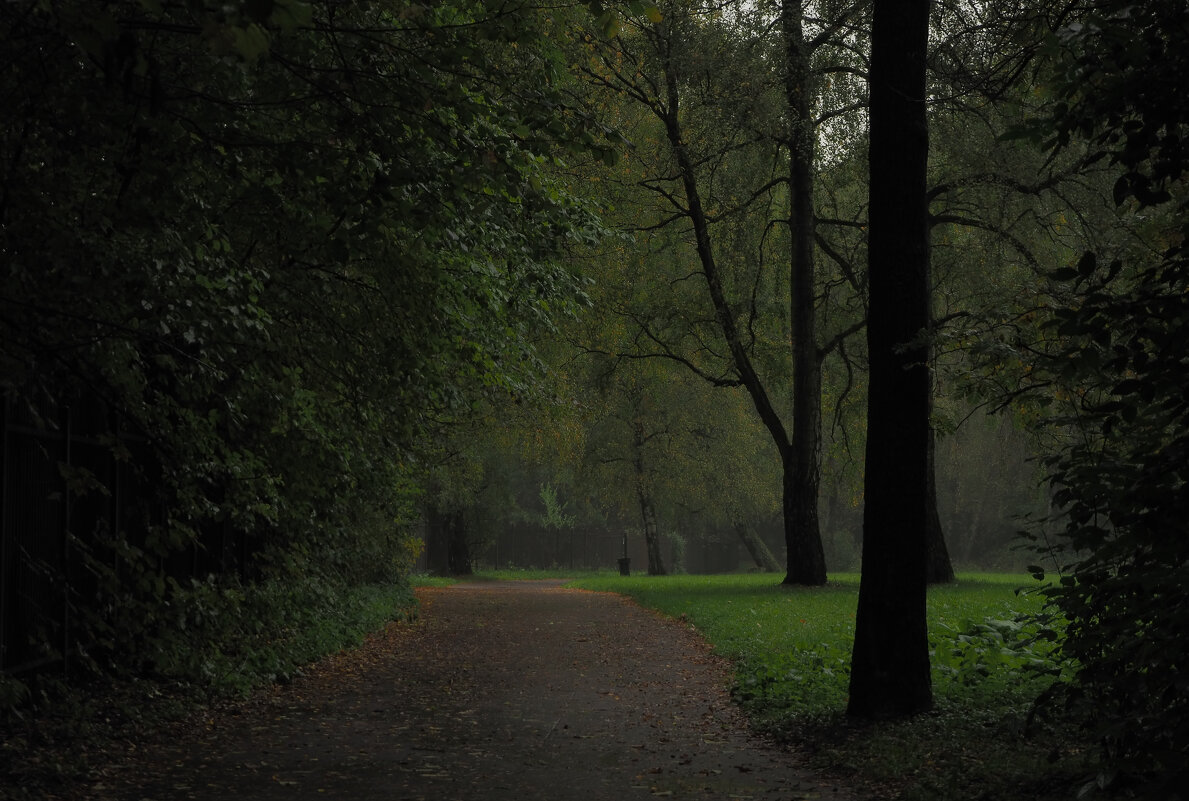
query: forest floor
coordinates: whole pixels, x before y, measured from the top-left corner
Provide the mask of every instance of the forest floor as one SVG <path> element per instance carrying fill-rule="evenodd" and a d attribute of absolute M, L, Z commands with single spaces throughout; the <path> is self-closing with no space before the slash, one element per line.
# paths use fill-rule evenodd
<path fill-rule="evenodd" d="M 877 788 L 855 789 L 807 772 L 797 754 L 754 737 L 728 693 L 730 670 L 688 626 L 647 611 L 618 596 L 563 588 L 559 580 L 522 582 L 478 582 L 419 589 L 420 615 L 413 623 L 395 623 L 369 638 L 362 648 L 326 658 L 287 686 L 271 688 L 235 706 L 203 713 L 137 747 L 71 794 L 70 798 L 152 801 L 171 799 L 334 799 L 399 801 L 416 799 L 550 801 L 629 801 L 634 798 L 858 801 L 882 795 Z"/>

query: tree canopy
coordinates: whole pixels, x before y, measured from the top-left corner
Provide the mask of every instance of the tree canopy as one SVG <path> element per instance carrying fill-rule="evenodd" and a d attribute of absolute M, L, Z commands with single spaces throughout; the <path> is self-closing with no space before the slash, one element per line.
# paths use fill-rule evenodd
<path fill-rule="evenodd" d="M 562 258 L 567 248 L 593 240 L 598 224 L 552 172 L 562 152 L 599 147 L 595 132 L 563 107 L 557 66 L 534 9 L 521 5 L 292 2 L 264 3 L 6 3 L 0 13 L 5 41 L 0 218 L 2 377 L 9 418 L 56 430 L 65 409 L 91 409 L 107 420 L 92 433 L 141 475 L 141 513 L 69 521 L 74 546 L 107 593 L 125 594 L 124 570 L 152 571 L 160 558 L 202 546 L 208 532 L 226 527 L 249 537 L 255 570 L 325 571 L 335 581 L 399 574 L 411 555 L 406 508 L 418 483 L 411 466 L 422 441 L 487 393 L 528 391 L 537 373 L 533 339 L 555 316 L 583 300 L 581 281 Z M 95 616 L 97 631 L 139 631 L 137 605 L 122 602 Z M 109 500 L 117 490 L 96 471 L 81 468 L 69 477 L 73 492 Z M 136 590 L 151 607 L 204 576 L 177 576 Z"/>

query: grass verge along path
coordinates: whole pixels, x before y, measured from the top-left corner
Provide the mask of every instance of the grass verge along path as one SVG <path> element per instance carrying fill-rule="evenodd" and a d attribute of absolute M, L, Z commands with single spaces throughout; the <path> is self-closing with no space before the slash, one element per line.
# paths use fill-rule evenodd
<path fill-rule="evenodd" d="M 1072 732 L 1057 726 L 1027 725 L 1033 701 L 1049 681 L 1040 669 L 1052 667 L 1048 643 L 1034 640 L 1035 629 L 1021 617 L 1041 608 L 1035 585 L 1025 574 L 962 574 L 956 584 L 931 588 L 929 596 L 930 638 L 936 708 L 932 713 L 908 720 L 861 726 L 844 718 L 859 578 L 852 574 L 835 575 L 824 588 L 789 588 L 770 574 L 713 576 L 625 577 L 610 576 L 579 579 L 572 586 L 626 594 L 642 605 L 688 622 L 735 665 L 734 695 L 758 727 L 811 753 L 816 767 L 888 788 L 892 795 L 903 800 L 1072 798 L 1089 768 L 1081 761 L 1081 745 Z"/>

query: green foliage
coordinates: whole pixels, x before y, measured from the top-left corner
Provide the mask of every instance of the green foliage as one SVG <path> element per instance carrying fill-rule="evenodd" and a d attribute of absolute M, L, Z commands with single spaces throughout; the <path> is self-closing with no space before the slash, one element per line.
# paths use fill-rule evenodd
<path fill-rule="evenodd" d="M 791 654 L 774 654 L 758 662 L 737 682 L 733 692 L 735 699 L 761 716 L 787 714 L 791 709 L 802 710 L 820 705 L 834 706 L 846 700 L 838 679 L 849 675 L 850 650 L 846 642 L 828 641 Z"/>
<path fill-rule="evenodd" d="M 990 679 L 1013 673 L 1021 679 L 1056 676 L 1061 672 L 1052 640 L 1045 636 L 1046 631 L 1032 614 L 1009 619 L 986 618 L 982 621 L 961 626 L 951 626 L 939 620 L 934 626 L 936 644 L 931 651 L 931 661 L 935 672 L 948 677 L 964 686 L 975 687 Z"/>
<path fill-rule="evenodd" d="M 665 529 L 662 533 L 664 541 L 668 542 L 670 546 L 672 554 L 671 563 L 669 567 L 670 572 L 677 574 L 681 574 L 687 572 L 686 567 L 686 556 L 687 540 L 682 534 L 674 530 Z"/>
<path fill-rule="evenodd" d="M 556 529 L 565 529 L 574 528 L 576 521 L 576 516 L 565 511 L 566 505 L 558 499 L 557 491 L 553 485 L 547 483 L 540 486 L 540 499 L 544 507 L 545 511 L 541 519 L 542 524 L 547 528 Z"/>
<path fill-rule="evenodd" d="M 0 126 L 0 390 L 24 416 L 51 417 L 60 407 L 93 408 L 119 422 L 101 436 L 136 481 L 136 507 L 127 504 L 118 529 L 76 521 L 70 545 L 95 580 L 72 595 L 75 642 L 91 667 L 137 655 L 188 675 L 277 669 L 241 656 L 175 653 L 196 626 L 215 642 L 249 633 L 220 627 L 228 609 L 257 613 L 273 602 L 282 621 L 298 601 L 274 588 L 309 582 L 315 609 L 356 585 L 391 580 L 409 565 L 424 443 L 483 398 L 526 388 L 540 372 L 534 344 L 541 331 L 583 302 L 582 280 L 564 263 L 565 250 L 599 235 L 596 219 L 570 195 L 556 170 L 562 152 L 610 146 L 602 131 L 565 107 L 556 53 L 534 8 L 516 6 L 495 13 L 465 0 L 437 4 L 305 2 L 162 3 L 127 0 L 104 4 L 69 2 L 0 4 L 0 28 L 10 55 L 0 86 L 6 112 Z M 108 479 L 74 470 L 71 490 L 98 503 L 117 494 Z M 220 542 L 242 543 L 234 557 Z"/>
<path fill-rule="evenodd" d="M 736 697 L 761 718 L 826 715 L 845 706 L 859 577 L 851 574 L 836 574 L 824 589 L 786 588 L 764 575 L 690 576 L 647 579 L 604 577 L 580 580 L 576 585 L 588 589 L 622 592 L 649 606 L 690 622 L 725 655 L 737 663 Z M 962 574 L 957 585 L 931 588 L 928 602 L 935 689 L 938 697 L 960 700 L 977 688 L 981 697 L 989 698 L 1006 693 L 1018 702 L 1044 687 L 1056 666 L 1040 628 L 1019 616 L 1039 611 L 1041 600 L 1035 593 L 1016 594 L 1024 576 Z M 1023 681 L 1025 672 L 1032 676 L 1032 682 Z"/>
<path fill-rule="evenodd" d="M 1087 717 L 1104 748 L 1099 784 L 1108 784 L 1116 776 L 1140 781 L 1155 795 L 1181 792 L 1189 779 L 1189 703 L 1185 672 L 1189 646 L 1189 618 L 1180 601 L 1189 589 L 1189 543 L 1183 533 L 1189 506 L 1189 400 L 1185 393 L 1185 353 L 1189 345 L 1189 257 L 1183 245 L 1189 232 L 1189 211 L 1181 184 L 1189 159 L 1185 145 L 1189 114 L 1182 89 L 1189 15 L 1183 3 L 1163 2 L 1140 5 L 1112 1 L 1096 3 L 1082 20 L 1064 30 L 1054 44 L 1053 101 L 1037 127 L 1048 132 L 1046 146 L 1056 150 L 1086 143 L 1116 169 L 1114 199 L 1123 214 L 1145 210 L 1145 246 L 1114 260 L 1087 251 L 1076 263 L 1050 272 L 1055 295 L 1048 321 L 1053 347 L 1036 365 L 1037 379 L 1057 387 L 1067 402 L 1056 407 L 1055 422 L 1071 433 L 1067 447 L 1047 460 L 1056 504 L 1063 514 L 1062 570 L 1047 596 L 1068 622 L 1061 647 L 1075 674 L 1063 697 Z"/>
<path fill-rule="evenodd" d="M 164 680 L 186 682 L 215 695 L 243 694 L 262 684 L 288 680 L 304 666 L 325 655 L 360 644 L 364 635 L 391 621 L 408 619 L 416 605 L 408 584 L 360 585 L 347 590 L 318 581 L 307 581 L 299 585 L 287 582 L 260 583 L 244 586 L 218 586 L 209 581 L 174 591 L 167 609 L 176 610 L 178 618 L 162 628 L 163 635 L 153 639 L 147 668 Z"/>

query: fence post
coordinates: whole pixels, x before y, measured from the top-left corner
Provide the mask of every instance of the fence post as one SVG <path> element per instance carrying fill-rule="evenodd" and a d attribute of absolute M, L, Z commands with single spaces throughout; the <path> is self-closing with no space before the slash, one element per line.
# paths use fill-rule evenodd
<path fill-rule="evenodd" d="M 11 558 L 8 499 L 10 468 L 10 448 L 9 425 L 11 400 L 6 396 L 0 404 L 0 428 L 2 432 L 0 443 L 0 672 L 7 666 L 8 640 L 8 577 L 10 572 Z"/>
<path fill-rule="evenodd" d="M 70 653 L 69 649 L 70 635 L 70 539 L 72 500 L 70 481 L 73 465 L 72 441 L 73 435 L 72 406 L 66 405 L 63 411 L 63 456 L 66 468 L 63 472 L 62 561 L 60 572 L 62 582 L 63 616 L 62 648 L 63 672 L 64 678 L 68 678 Z"/>

